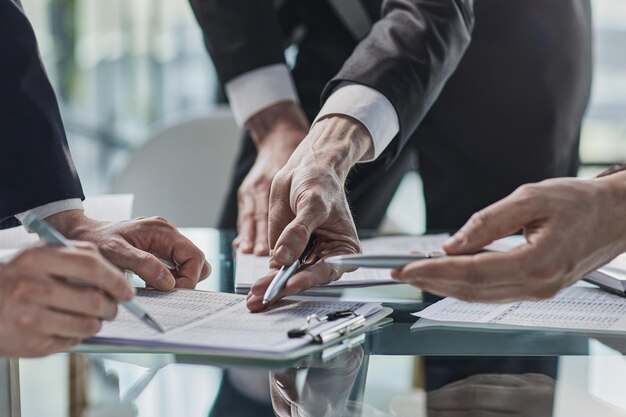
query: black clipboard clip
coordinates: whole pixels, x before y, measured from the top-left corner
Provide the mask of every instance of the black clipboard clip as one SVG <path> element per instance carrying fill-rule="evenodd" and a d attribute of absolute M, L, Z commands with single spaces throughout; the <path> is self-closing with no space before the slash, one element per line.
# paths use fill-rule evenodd
<path fill-rule="evenodd" d="M 308 336 L 312 338 L 314 342 L 322 344 L 330 342 L 363 326 L 366 320 L 364 316 L 358 314 L 351 310 L 341 310 L 321 316 L 314 314 L 307 316 L 305 324 L 298 328 L 288 331 L 288 338 L 298 338 Z M 330 325 L 329 322 L 340 321 L 334 325 Z"/>

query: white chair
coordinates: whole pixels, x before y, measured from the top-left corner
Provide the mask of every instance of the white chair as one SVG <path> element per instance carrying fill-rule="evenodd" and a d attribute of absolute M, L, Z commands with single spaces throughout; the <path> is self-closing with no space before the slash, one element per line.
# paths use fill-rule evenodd
<path fill-rule="evenodd" d="M 110 190 L 114 193 L 133 193 L 135 197 L 133 216 L 161 215 L 179 227 L 211 227 L 216 225 L 230 179 L 235 157 L 239 144 L 239 130 L 230 111 L 226 109 L 219 109 L 204 117 L 190 119 L 159 130 L 134 152 L 124 169 L 116 177 Z"/>

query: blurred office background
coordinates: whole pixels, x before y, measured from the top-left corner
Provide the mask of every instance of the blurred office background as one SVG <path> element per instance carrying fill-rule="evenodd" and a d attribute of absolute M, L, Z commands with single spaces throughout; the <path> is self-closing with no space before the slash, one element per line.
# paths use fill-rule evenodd
<path fill-rule="evenodd" d="M 43 58 L 59 98 L 72 152 L 87 194 L 108 192 L 113 181 L 133 151 L 143 144 L 155 130 L 198 116 L 212 114 L 218 107 L 219 95 L 215 71 L 205 51 L 201 36 L 187 0 L 22 0 L 37 33 Z M 595 75 L 592 99 L 585 125 L 581 154 L 584 164 L 608 164 L 626 159 L 626 2 L 622 0 L 593 0 L 595 32 Z M 162 170 L 176 170 L 177 166 L 163 166 Z M 229 175 L 222 174 L 223 182 Z"/>

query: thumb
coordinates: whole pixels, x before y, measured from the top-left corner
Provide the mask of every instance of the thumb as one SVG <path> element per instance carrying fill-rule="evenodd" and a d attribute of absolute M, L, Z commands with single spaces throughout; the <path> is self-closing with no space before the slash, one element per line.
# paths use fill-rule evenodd
<path fill-rule="evenodd" d="M 449 255 L 474 253 L 498 239 L 511 235 L 537 219 L 540 215 L 540 207 L 535 202 L 523 199 L 514 193 L 504 199 L 474 214 L 465 225 L 444 244 L 443 248 Z"/>

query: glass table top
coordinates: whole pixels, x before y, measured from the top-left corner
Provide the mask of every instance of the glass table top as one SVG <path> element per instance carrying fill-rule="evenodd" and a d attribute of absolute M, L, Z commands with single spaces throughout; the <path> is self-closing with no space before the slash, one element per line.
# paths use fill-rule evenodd
<path fill-rule="evenodd" d="M 443 329 L 410 330 L 415 318 L 410 315 L 435 299 L 405 284 L 392 286 L 332 291 L 323 293 L 351 300 L 377 300 L 394 309 L 393 322 L 368 331 L 362 344 L 324 360 L 311 356 L 291 363 L 249 363 L 216 361 L 200 355 L 168 353 L 62 353 L 39 359 L 0 360 L 0 417 L 185 416 L 430 416 L 626 416 L 626 361 L 621 352 L 626 352 L 626 336 L 599 337 L 575 333 L 535 331 L 500 331 Z M 213 267 L 212 276 L 199 284 L 198 289 L 233 292 L 232 232 L 213 229 L 182 229 L 203 250 Z"/>

